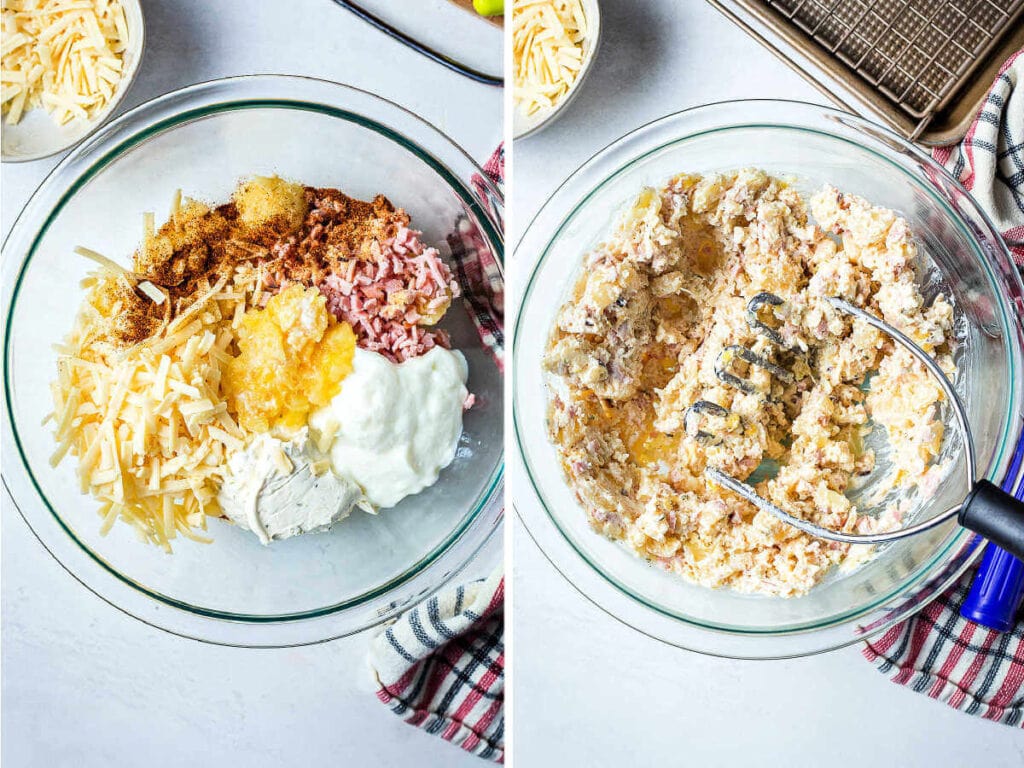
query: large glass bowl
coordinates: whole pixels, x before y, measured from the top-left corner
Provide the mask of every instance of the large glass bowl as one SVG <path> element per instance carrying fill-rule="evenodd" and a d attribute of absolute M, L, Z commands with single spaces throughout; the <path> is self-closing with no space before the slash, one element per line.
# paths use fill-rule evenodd
<path fill-rule="evenodd" d="M 207 201 L 226 201 L 240 177 L 273 173 L 311 185 L 336 187 L 364 200 L 380 192 L 408 211 L 426 241 L 450 256 L 447 236 L 463 226 L 501 257 L 500 193 L 457 145 L 416 116 L 376 96 L 341 85 L 297 77 L 255 76 L 198 84 L 151 101 L 110 124 L 66 158 L 35 193 L 12 230 L 3 250 L 4 374 L 3 476 L 20 512 L 41 542 L 72 575 L 102 598 L 139 619 L 172 632 L 212 642 L 252 646 L 281 646 L 327 640 L 380 623 L 441 586 L 467 563 L 501 524 L 503 476 L 503 387 L 501 373 L 476 332 L 467 307 L 456 301 L 443 323 L 469 363 L 469 386 L 477 402 L 466 415 L 456 458 L 431 488 L 374 517 L 358 511 L 326 534 L 299 537 L 263 547 L 252 534 L 220 521 L 211 522 L 212 545 L 177 539 L 173 556 L 138 541 L 130 527 L 119 523 L 103 538 L 94 500 L 78 492 L 72 456 L 54 470 L 47 461 L 55 446 L 49 429 L 39 425 L 51 407 L 48 388 L 57 360 L 51 346 L 69 330 L 83 294 L 78 284 L 91 265 L 72 251 L 81 244 L 126 264 L 142 233 L 142 213 L 153 210 L 161 221 L 176 190 Z"/>
<path fill-rule="evenodd" d="M 574 173 L 550 198 L 528 228 L 516 250 L 517 261 L 536 264 L 523 291 L 515 325 L 513 423 L 520 461 L 512 482 L 527 478 L 515 507 L 526 528 L 554 565 L 582 592 L 614 616 L 648 634 L 680 646 L 717 655 L 758 658 L 801 655 L 835 648 L 876 633 L 921 607 L 973 561 L 981 548 L 978 539 L 952 523 L 882 548 L 876 558 L 852 573 L 832 574 L 806 596 L 790 599 L 759 597 L 700 587 L 650 565 L 592 531 L 566 482 L 545 429 L 546 390 L 540 362 L 553 319 L 578 274 L 582 253 L 608 235 L 610 224 L 645 184 L 659 186 L 679 172 L 702 173 L 754 166 L 790 178 L 807 194 L 827 183 L 898 211 L 908 219 L 927 258 L 925 294 L 942 291 L 954 299 L 958 332 L 956 385 L 966 405 L 975 438 L 979 468 L 990 478 L 1014 490 L 1020 483 L 1019 443 L 1022 424 L 1021 324 L 1014 307 L 1021 307 L 1022 285 L 1000 238 L 964 190 L 937 163 L 892 133 L 851 115 L 814 105 L 775 101 L 719 103 L 671 115 L 643 127 L 605 148 Z M 916 512 L 919 521 L 963 500 L 967 491 L 962 466 L 953 468 L 933 498 Z"/>

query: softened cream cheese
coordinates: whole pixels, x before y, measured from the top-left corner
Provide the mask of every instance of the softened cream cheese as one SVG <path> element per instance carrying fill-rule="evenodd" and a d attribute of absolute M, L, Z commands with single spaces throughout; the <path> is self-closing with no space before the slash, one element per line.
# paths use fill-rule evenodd
<path fill-rule="evenodd" d="M 253 531 L 263 544 L 301 534 L 324 531 L 348 515 L 361 498 L 360 488 L 351 480 L 335 475 L 330 468 L 329 461 L 309 439 L 308 432 L 304 427 L 291 440 L 283 441 L 265 433 L 256 436 L 244 450 L 236 452 L 228 461 L 228 473 L 218 494 L 218 501 L 223 512 L 238 526 Z"/>
<path fill-rule="evenodd" d="M 329 404 L 311 413 L 309 425 L 318 436 L 318 448 L 329 454 L 334 473 L 359 485 L 367 502 L 374 507 L 391 507 L 408 495 L 415 494 L 436 482 L 440 472 L 454 457 L 462 428 L 462 414 L 468 395 L 466 384 L 468 369 L 462 353 L 435 347 L 424 355 L 396 364 L 374 352 L 356 348 L 353 371 L 343 380 L 340 392 Z"/>

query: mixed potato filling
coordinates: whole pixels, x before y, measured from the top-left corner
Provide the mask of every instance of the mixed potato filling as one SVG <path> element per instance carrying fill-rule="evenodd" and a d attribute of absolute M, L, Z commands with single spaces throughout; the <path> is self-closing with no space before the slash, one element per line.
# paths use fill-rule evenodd
<path fill-rule="evenodd" d="M 793 514 L 835 530 L 863 533 L 897 527 L 913 490 L 932 491 L 946 468 L 938 459 L 943 440 L 940 385 L 913 356 L 881 332 L 834 310 L 826 299 L 838 296 L 877 315 L 909 336 L 952 376 L 953 310 L 945 296 L 923 297 L 917 249 L 906 221 L 893 212 L 826 186 L 807 203 L 795 189 L 757 169 L 711 176 L 679 175 L 660 190 L 646 188 L 622 217 L 611 237 L 587 254 L 571 299 L 558 312 L 544 361 L 550 384 L 549 431 L 572 487 L 597 532 L 626 542 L 641 556 L 702 585 L 788 597 L 808 592 L 835 565 L 851 566 L 870 555 L 869 547 L 844 545 L 810 537 L 706 479 L 708 465 L 753 484 L 760 495 Z M 868 477 L 882 514 L 861 514 L 848 493 Z M 748 302 L 763 291 L 780 297 L 782 304 L 763 304 L 756 317 L 775 334 L 760 333 L 748 320 Z M 776 371 L 744 361 L 741 347 L 778 366 Z M 685 419 L 687 409 L 700 400 L 721 406 Z M 872 445 L 885 445 L 886 461 L 877 463 Z M 733 375 L 746 386 L 722 380 L 721 372 Z"/>

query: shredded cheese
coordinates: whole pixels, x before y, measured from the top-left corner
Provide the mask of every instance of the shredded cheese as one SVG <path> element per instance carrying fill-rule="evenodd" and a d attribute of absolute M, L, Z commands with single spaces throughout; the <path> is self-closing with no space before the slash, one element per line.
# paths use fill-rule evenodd
<path fill-rule="evenodd" d="M 27 110 L 42 106 L 47 109 L 55 122 L 62 125 L 74 119 L 91 119 L 112 99 L 122 77 L 129 32 L 120 0 L 4 0 L 2 14 L 3 41 L 0 45 L 0 93 L 3 114 L 9 124 L 17 124 Z"/>
<path fill-rule="evenodd" d="M 236 339 L 231 324 L 238 307 L 250 308 L 259 292 L 256 270 L 242 265 L 230 280 L 222 277 L 194 306 L 145 342 L 115 353 L 90 344 L 90 318 L 81 313 L 59 356 L 57 380 L 53 383 L 55 437 L 58 445 L 50 461 L 55 466 L 69 453 L 80 458 L 77 470 L 82 489 L 101 501 L 102 532 L 109 531 L 118 518 L 130 523 L 143 539 L 171 551 L 171 542 L 179 533 L 193 540 L 209 541 L 196 531 L 206 529 L 206 516 L 220 513 L 215 498 L 225 470 L 224 455 L 243 447 L 247 436 L 229 413 L 221 391 L 221 375 Z M 88 253 L 103 266 L 93 275 L 96 281 L 120 279 L 104 258 Z"/>
<path fill-rule="evenodd" d="M 161 289 L 149 281 L 145 280 L 138 283 L 138 288 L 157 305 L 163 304 L 168 298 L 167 294 Z"/>
<path fill-rule="evenodd" d="M 95 262 L 108 271 L 115 275 L 123 275 L 134 282 L 134 277 L 133 273 L 102 254 L 83 246 L 77 246 L 74 250 L 75 253 L 91 260 Z"/>
<path fill-rule="evenodd" d="M 582 67 L 588 24 L 580 0 L 514 0 L 513 10 L 514 99 L 519 109 L 527 115 L 533 115 L 543 109 L 552 108 L 569 93 Z"/>

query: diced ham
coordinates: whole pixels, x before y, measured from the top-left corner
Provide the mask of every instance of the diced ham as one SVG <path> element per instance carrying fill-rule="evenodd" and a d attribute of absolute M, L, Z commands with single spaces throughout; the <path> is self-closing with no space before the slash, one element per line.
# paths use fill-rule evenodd
<path fill-rule="evenodd" d="M 400 225 L 394 237 L 382 243 L 376 261 L 353 259 L 347 263 L 343 274 L 330 274 L 317 285 L 327 299 L 327 308 L 340 320 L 347 322 L 353 327 L 360 347 L 379 353 L 393 361 L 400 362 L 423 354 L 435 346 L 450 347 L 447 335 L 443 330 L 428 330 L 421 325 L 424 317 L 436 317 L 458 292 L 458 286 L 437 250 L 422 245 L 417 232 Z"/>

